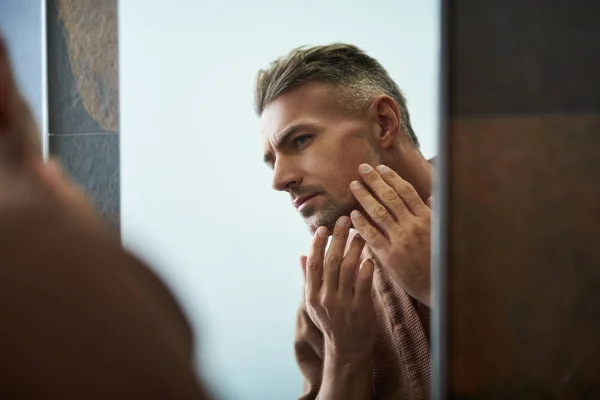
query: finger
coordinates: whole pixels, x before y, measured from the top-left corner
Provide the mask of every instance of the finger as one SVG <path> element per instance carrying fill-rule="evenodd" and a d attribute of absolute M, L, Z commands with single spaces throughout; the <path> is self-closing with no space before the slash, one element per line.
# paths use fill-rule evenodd
<path fill-rule="evenodd" d="M 345 257 L 350 248 L 352 241 L 355 236 L 359 236 L 358 230 L 351 228 L 349 232 L 348 239 L 346 242 L 346 244 L 344 252 L 344 257 Z"/>
<path fill-rule="evenodd" d="M 354 196 L 370 218 L 374 221 L 378 228 L 388 236 L 397 229 L 398 224 L 395 218 L 387 209 L 387 208 L 371 195 L 367 189 L 358 181 L 351 181 L 350 188 Z"/>
<path fill-rule="evenodd" d="M 352 240 L 347 253 L 341 265 L 339 282 L 338 295 L 341 300 L 346 300 L 351 299 L 354 291 L 354 284 L 356 279 L 359 262 L 361 254 L 365 245 L 365 240 L 357 234 Z"/>
<path fill-rule="evenodd" d="M 389 210 L 394 217 L 395 220 L 401 222 L 403 218 L 405 218 L 409 212 L 404 202 L 397 192 L 387 183 L 377 171 L 367 164 L 361 164 L 359 167 L 359 172 L 366 185 L 371 189 L 377 200 L 383 204 L 387 210 Z M 370 211 L 365 208 L 366 212 Z M 384 213 L 381 209 L 379 212 Z M 366 191 L 367 195 L 370 192 Z"/>
<path fill-rule="evenodd" d="M 324 251 L 327 243 L 328 231 L 326 227 L 320 226 L 315 233 L 309 254 L 307 259 L 306 270 L 306 278 L 307 282 L 306 287 L 306 293 L 307 299 L 312 302 L 318 300 L 318 294 L 321 288 L 323 277 L 323 263 Z"/>
<path fill-rule="evenodd" d="M 303 254 L 300 258 L 300 262 L 302 271 L 303 284 L 306 285 L 306 273 L 307 257 L 304 255 Z"/>
<path fill-rule="evenodd" d="M 363 302 L 370 299 L 374 272 L 374 262 L 369 259 L 365 259 L 361 264 L 358 274 L 356 283 L 355 296 L 355 301 Z"/>
<path fill-rule="evenodd" d="M 37 127 L 30 109 L 19 93 L 10 63 L 8 51 L 4 42 L 0 36 L 0 166 L 5 168 L 19 163 L 36 160 L 41 161 L 41 142 Z"/>
<path fill-rule="evenodd" d="M 411 184 L 402 178 L 392 169 L 384 165 L 380 165 L 376 168 L 384 181 L 396 191 L 410 212 L 415 215 L 421 215 L 425 212 L 427 212 L 427 207 L 419 195 Z"/>
<path fill-rule="evenodd" d="M 327 294 L 335 294 L 338 288 L 340 267 L 343 259 L 343 254 L 346 242 L 349 234 L 350 220 L 348 216 L 343 216 L 338 219 L 333 231 L 331 243 L 325 257 L 323 285 Z"/>
<path fill-rule="evenodd" d="M 358 211 L 354 210 L 351 214 L 351 218 L 354 228 L 358 231 L 360 235 L 369 245 L 375 249 L 379 249 L 383 248 L 388 241 L 368 220 Z"/>

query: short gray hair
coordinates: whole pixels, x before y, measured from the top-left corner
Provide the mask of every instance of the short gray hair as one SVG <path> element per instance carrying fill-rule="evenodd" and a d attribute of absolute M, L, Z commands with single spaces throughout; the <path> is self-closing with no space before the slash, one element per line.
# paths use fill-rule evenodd
<path fill-rule="evenodd" d="M 342 89 L 346 89 L 344 103 L 355 109 L 361 107 L 370 101 L 372 97 L 383 93 L 395 101 L 400 111 L 401 127 L 415 146 L 419 148 L 419 142 L 412 128 L 405 98 L 398 86 L 379 62 L 354 45 L 338 43 L 327 45 L 296 48 L 286 55 L 272 62 L 268 69 L 261 69 L 258 73 L 256 81 L 255 98 L 255 109 L 258 115 L 262 115 L 265 107 L 283 93 L 306 82 L 317 81 L 331 84 Z"/>

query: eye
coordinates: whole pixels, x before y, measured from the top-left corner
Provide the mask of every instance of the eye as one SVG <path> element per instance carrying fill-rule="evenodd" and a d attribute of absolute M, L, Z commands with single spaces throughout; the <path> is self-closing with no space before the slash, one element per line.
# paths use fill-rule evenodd
<path fill-rule="evenodd" d="M 310 137 L 311 136 L 305 135 L 301 135 L 303 136 L 299 136 L 293 139 L 293 143 L 296 148 L 300 147 L 306 143 Z"/>

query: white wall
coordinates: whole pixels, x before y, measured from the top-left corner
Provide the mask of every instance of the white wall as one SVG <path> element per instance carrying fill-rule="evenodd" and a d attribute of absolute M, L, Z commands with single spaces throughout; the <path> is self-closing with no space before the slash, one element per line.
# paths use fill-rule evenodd
<path fill-rule="evenodd" d="M 46 0 L 0 0 L 0 30 L 9 52 L 16 80 L 23 95 L 31 108 L 34 117 L 40 129 L 44 155 L 47 156 L 47 110 L 46 87 L 46 31 L 45 26 L 46 10 Z"/>
<path fill-rule="evenodd" d="M 295 318 L 302 287 L 298 257 L 309 249 L 310 235 L 286 196 L 271 191 L 271 171 L 263 164 L 257 117 L 253 111 L 253 85 L 256 71 L 294 47 L 342 41 L 358 45 L 379 60 L 406 93 L 414 126 L 427 157 L 436 151 L 439 12 L 437 0 L 376 0 L 350 3 L 342 0 L 266 1 L 222 0 L 218 2 L 183 0 L 119 0 L 119 18 L 121 106 L 121 155 L 122 231 L 124 243 L 155 264 L 157 271 L 171 284 L 200 333 L 200 363 L 210 384 L 223 398 L 272 400 L 293 399 L 300 393 L 301 378 L 294 360 L 292 344 Z"/>

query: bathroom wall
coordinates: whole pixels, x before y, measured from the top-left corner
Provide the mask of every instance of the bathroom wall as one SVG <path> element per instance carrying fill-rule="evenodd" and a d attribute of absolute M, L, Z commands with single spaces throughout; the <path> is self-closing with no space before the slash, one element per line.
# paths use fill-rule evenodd
<path fill-rule="evenodd" d="M 23 95 L 30 105 L 36 122 L 40 129 L 40 140 L 42 141 L 44 153 L 47 153 L 47 126 L 46 81 L 46 34 L 45 30 L 46 0 L 1 0 L 0 5 L 0 32 L 3 36 L 12 60 L 15 77 Z"/>
<path fill-rule="evenodd" d="M 47 39 L 49 138 L 49 154 L 60 159 L 67 172 L 77 184 L 81 185 L 96 206 L 101 216 L 119 233 L 120 214 L 119 137 L 119 106 L 117 0 L 47 0 Z"/>

